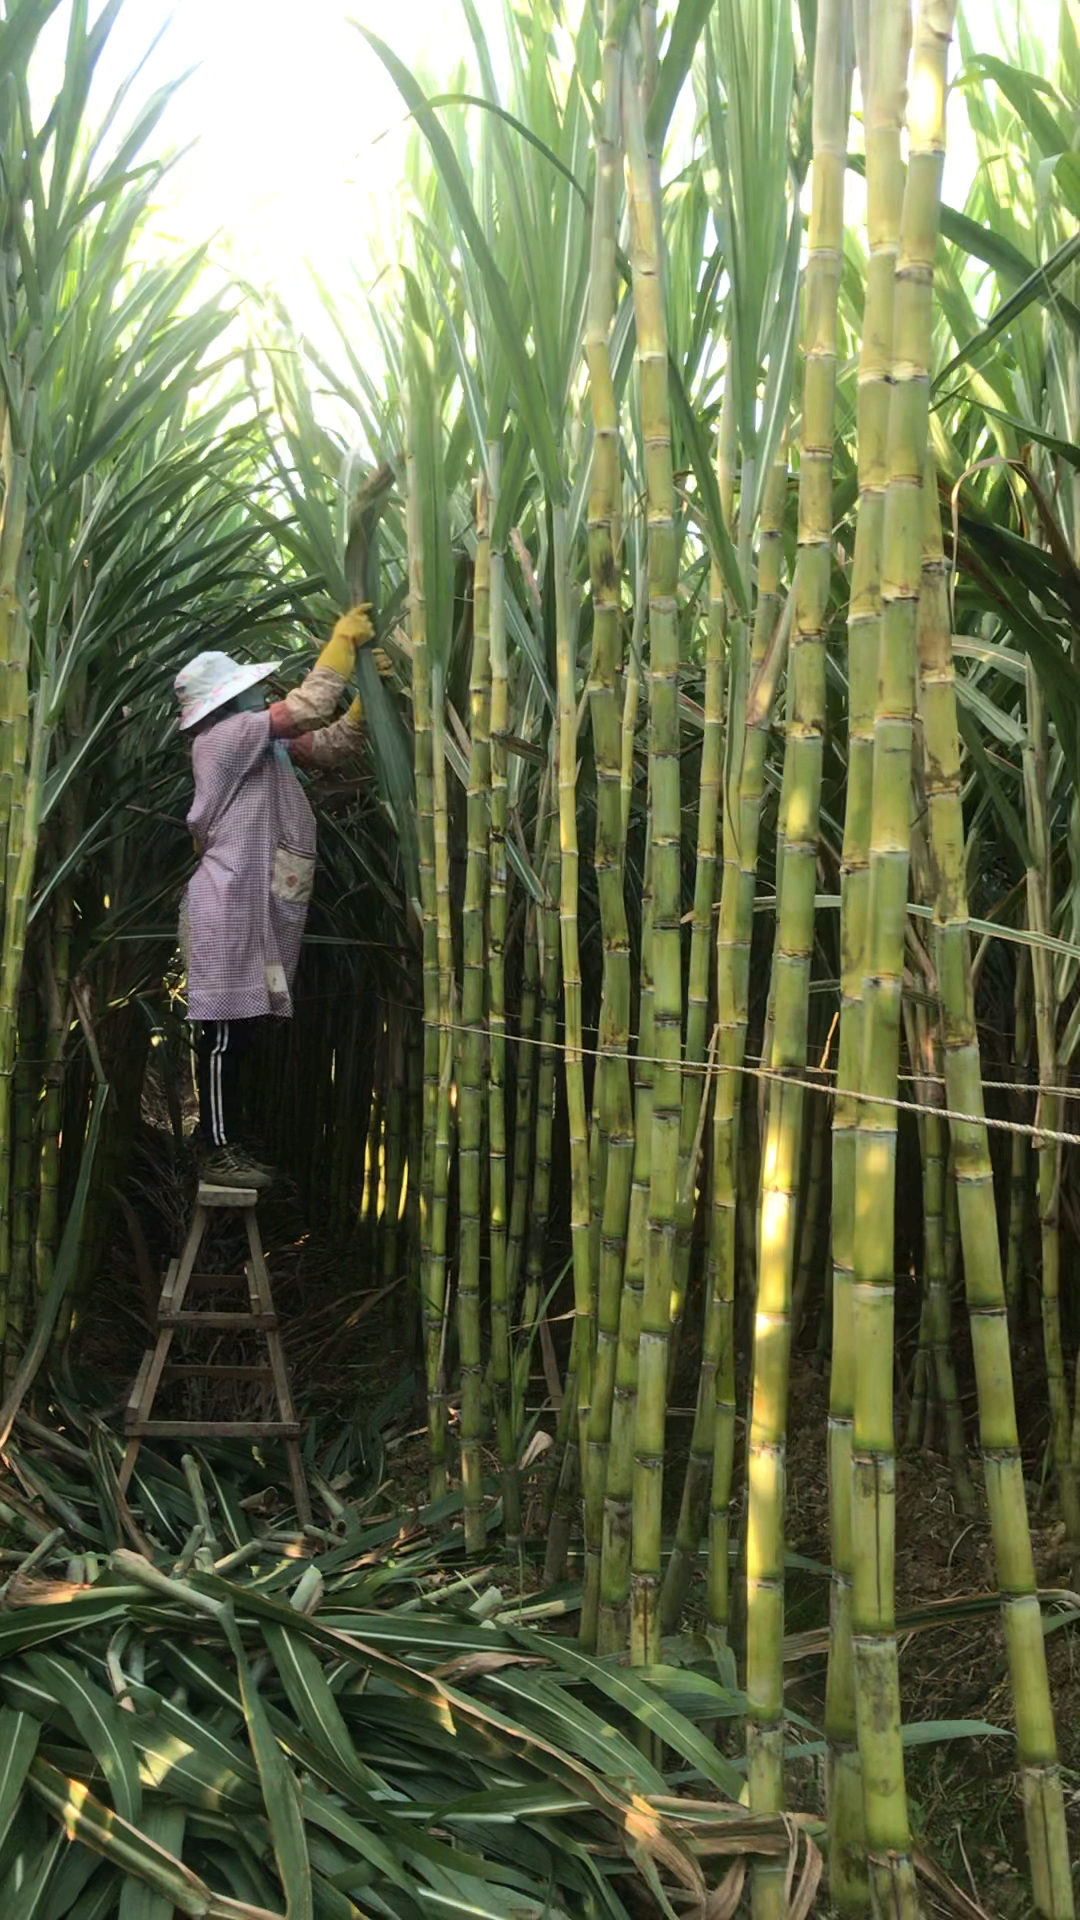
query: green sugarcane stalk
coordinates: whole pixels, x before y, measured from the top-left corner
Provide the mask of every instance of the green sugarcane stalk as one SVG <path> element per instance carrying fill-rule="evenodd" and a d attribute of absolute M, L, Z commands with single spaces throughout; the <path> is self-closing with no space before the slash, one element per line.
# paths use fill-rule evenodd
<path fill-rule="evenodd" d="M 515 1371 L 515 1389 L 519 1410 L 524 1408 L 532 1354 L 540 1317 L 544 1277 L 547 1267 L 547 1243 L 555 1101 L 560 971 L 560 947 L 558 913 L 559 863 L 558 820 L 545 821 L 549 848 L 540 875 L 545 897 L 539 917 L 540 953 L 540 1041 L 535 1134 L 533 1138 L 532 1185 L 520 1343 Z M 555 1479 L 562 1460 L 549 1463 Z M 515 1420 L 516 1431 L 521 1432 L 523 1412 Z"/>
<path fill-rule="evenodd" d="M 481 1552 L 485 1539 L 482 1509 L 482 1445 L 485 1435 L 482 1376 L 480 1278 L 482 1236 L 483 1058 L 486 971 L 485 962 L 485 920 L 487 901 L 490 792 L 490 543 L 486 491 L 482 482 L 478 490 L 472 650 L 469 699 L 471 749 L 467 795 L 467 856 L 462 922 L 462 980 L 458 1123 L 459 1255 L 457 1304 L 461 1390 L 461 1450 L 466 1552 Z"/>
<path fill-rule="evenodd" d="M 1080 1569 L 1080 1483 L 1071 1449 L 1072 1415 L 1061 1328 L 1061 1245 L 1060 1212 L 1062 1153 L 1061 1142 L 1044 1138 L 1036 1141 L 1039 1215 L 1042 1262 L 1042 1324 L 1050 1419 L 1050 1447 L 1065 1527 L 1066 1543 L 1074 1570 Z M 1049 735 L 1045 697 L 1031 661 L 1026 664 L 1027 732 L 1023 750 L 1025 820 L 1030 857 L 1026 877 L 1028 924 L 1032 933 L 1045 939 L 1052 932 L 1054 907 L 1047 787 Z M 1050 1133 L 1062 1130 L 1063 1110 L 1061 1097 L 1052 1090 L 1058 1083 L 1057 1019 L 1058 1012 L 1052 956 L 1043 944 L 1031 948 L 1035 1026 L 1039 1086 L 1038 1120 Z"/>
<path fill-rule="evenodd" d="M 1017 1753 L 1036 1911 L 1047 1920 L 1071 1920 L 1074 1908 L 1067 1833 L 1016 1417 L 1008 1325 L 988 1135 L 983 1119 L 983 1090 L 971 968 L 960 756 L 947 577 L 933 463 L 929 462 L 924 487 L 924 550 L 918 639 L 920 701 L 930 842 L 937 885 L 934 925 L 945 1044 L 944 1063 L 947 1106 L 974 1119 L 950 1122 L 957 1206 L 976 1378 L 980 1440 L 1016 1722 Z"/>
<path fill-rule="evenodd" d="M 388 1012 L 388 1088 L 385 1145 L 385 1184 L 382 1220 L 382 1272 L 384 1285 L 397 1281 L 400 1269 L 400 1225 L 404 1186 L 406 1149 L 405 1139 L 406 1063 L 404 1023 L 396 1009 Z"/>
<path fill-rule="evenodd" d="M 938 1111 L 943 1104 L 943 1090 L 940 1084 L 940 1056 L 925 1005 L 905 1001 L 903 1012 L 910 1061 L 915 1078 L 915 1097 L 922 1108 L 918 1125 L 923 1168 L 924 1227 L 924 1312 L 927 1340 L 925 1371 L 931 1373 L 942 1412 L 947 1452 L 958 1509 L 967 1516 L 977 1510 L 967 1463 L 963 1418 L 952 1348 L 952 1310 L 946 1244 L 947 1128 Z M 936 980 L 928 979 L 928 988 L 936 993 Z"/>
<path fill-rule="evenodd" d="M 699 1549 L 709 1495 L 716 1432 L 718 1375 L 722 1351 L 733 1335 L 735 1219 L 734 1179 L 740 1079 L 731 1066 L 742 1063 L 748 1014 L 749 958 L 764 761 L 769 712 L 743 741 L 738 803 L 732 806 L 729 763 L 729 798 L 723 825 L 723 869 L 717 939 L 718 1057 L 725 1069 L 715 1077 L 706 1302 L 695 1412 L 674 1547 L 665 1572 L 661 1601 L 663 1632 L 676 1630 Z M 750 669 L 751 676 L 761 667 L 778 622 L 783 518 L 787 486 L 786 440 L 781 441 L 765 491 L 759 529 L 758 595 Z M 717 440 L 717 476 L 724 516 L 730 518 L 734 478 L 734 413 L 728 379 Z M 723 665 L 706 680 L 706 726 L 715 721 L 719 754 L 724 756 Z M 719 570 L 713 562 L 710 593 L 710 654 L 727 621 Z M 746 666 L 743 660 L 739 689 L 732 696 L 732 723 L 741 725 L 746 695 Z M 742 623 L 732 624 L 732 655 L 738 662 L 746 647 Z M 713 871 L 709 879 L 709 922 L 715 890 L 715 816 L 713 823 Z M 688 1009 L 694 997 L 695 976 L 692 938 Z M 730 1456 L 725 1448 L 724 1465 L 728 1478 L 725 1508 L 730 1497 Z M 702 1037 L 707 1016 L 698 991 Z M 687 1057 L 691 1058 L 691 1022 L 688 1010 Z M 694 1130 L 701 1114 L 699 1083 Z M 695 915 L 703 904 L 695 885 Z M 721 987 L 720 939 L 725 942 Z M 746 915 L 745 924 L 733 925 L 737 912 Z M 724 1405 L 734 1422 L 734 1399 Z M 733 754 L 732 732 L 729 728 L 727 754 Z M 707 777 L 703 743 L 702 785 Z M 744 879 L 744 859 L 750 866 L 748 884 Z M 718 1237 L 717 1220 L 723 1209 L 722 1231 Z M 721 1186 L 717 1186 L 718 1142 Z M 702 853 L 700 834 L 698 878 Z"/>
<path fill-rule="evenodd" d="M 625 1653 L 629 1640 L 633 1496 L 639 1348 L 645 1272 L 652 1138 L 654 1046 L 652 948 L 651 834 L 647 834 L 643 885 L 637 1057 L 635 1069 L 635 1141 L 604 1505 L 600 1603 L 597 1640 L 598 1651 L 602 1654 Z"/>
<path fill-rule="evenodd" d="M 944 145 L 945 79 L 955 0 L 922 0 L 917 19 L 909 119 L 909 152 L 895 280 L 894 347 L 887 447 L 888 472 L 882 545 L 882 623 L 875 716 L 868 925 L 864 1002 L 863 1101 L 857 1122 L 853 1308 L 856 1367 L 852 1467 L 853 1615 L 857 1724 L 871 1893 L 878 1908 L 915 1920 L 919 1910 L 905 1788 L 895 1617 L 895 1443 L 893 1413 L 894 1246 L 896 1109 L 884 1103 L 897 1095 L 900 1020 L 911 844 L 911 783 L 916 645 L 921 566 L 921 494 L 926 456 L 934 266 Z"/>
<path fill-rule="evenodd" d="M 441 1294 L 435 1295 L 432 1249 L 437 1122 L 440 1090 L 440 982 L 436 906 L 433 745 L 430 650 L 428 642 L 422 554 L 414 460 L 408 456 L 406 507 L 409 575 L 409 615 L 412 646 L 412 684 L 419 879 L 421 895 L 424 1029 L 423 1052 L 423 1114 L 419 1196 L 421 1302 L 428 1415 L 431 1498 L 437 1500 L 445 1489 L 445 1411 L 440 1388 L 444 1306 Z"/>
<path fill-rule="evenodd" d="M 445 732 L 445 691 L 442 666 L 433 661 L 431 676 L 431 727 L 436 933 L 438 968 L 438 1028 L 439 1062 L 433 1167 L 429 1277 L 427 1283 L 431 1328 L 428 1377 L 435 1382 L 430 1395 L 435 1414 L 435 1426 L 429 1428 L 432 1500 L 446 1492 L 447 1463 L 446 1452 L 449 1385 L 445 1361 L 450 1306 L 447 1261 L 449 1184 L 453 1129 L 451 1091 L 454 1056 L 454 967 L 452 938 Z"/>
<path fill-rule="evenodd" d="M 703 723 L 697 806 L 697 840 L 688 973 L 683 1089 L 679 1147 L 678 1220 L 674 1282 L 670 1308 L 672 1331 L 668 1360 L 669 1392 L 673 1376 L 687 1293 L 697 1198 L 704 1101 L 712 1088 L 712 1076 L 703 1071 L 709 1046 L 708 1019 L 712 989 L 713 911 L 715 900 L 719 806 L 724 754 L 724 702 L 727 620 L 722 574 L 714 557 L 710 569 L 710 597 L 706 633 Z M 668 1591 L 667 1572 L 663 1590 Z"/>
<path fill-rule="evenodd" d="M 1021 1303 L 1030 1201 L 1031 1141 L 1029 1135 L 1017 1133 L 1012 1136 L 1010 1165 L 1008 1242 L 1005 1287 L 1010 1316 L 1016 1315 Z M 1018 1081 L 1023 1082 L 1028 1078 L 1030 1039 L 1031 963 L 1026 948 L 1017 953 L 1014 992 L 1014 1035 L 1012 1055 L 1014 1071 Z M 1026 1106 L 1015 1110 L 1017 1119 L 1026 1115 Z"/>
<path fill-rule="evenodd" d="M 730 1515 L 737 1411 L 734 1340 L 740 1180 L 739 1176 L 744 1064 L 749 1016 L 750 962 L 765 761 L 775 681 L 763 682 L 766 660 L 778 662 L 785 643 L 780 608 L 783 521 L 787 487 L 787 448 L 782 440 L 766 487 L 759 530 L 758 597 L 749 661 L 742 626 L 733 626 L 733 661 L 730 672 L 723 826 L 723 867 L 716 950 L 718 1042 L 712 1140 L 712 1180 L 707 1285 L 709 1298 L 695 1423 L 669 1584 L 688 1582 L 706 1500 L 709 1504 L 708 1615 L 712 1630 L 725 1635 L 728 1627 Z M 676 1617 L 676 1591 L 664 1616 Z"/>
<path fill-rule="evenodd" d="M 838 299 L 843 248 L 843 193 L 851 75 L 842 0 L 831 0 L 819 11 L 814 69 L 812 192 L 804 318 L 805 364 L 799 486 L 799 527 L 789 671 L 790 717 L 785 743 L 786 810 L 773 968 L 774 1022 L 769 1062 L 773 1072 L 805 1078 L 825 718 L 825 635 L 831 579 L 831 513 Z M 778 1812 L 783 1806 L 783 1653 L 785 1461 L 792 1288 L 796 1253 L 804 1094 L 802 1087 L 781 1077 L 771 1083 L 764 1141 L 748 1463 L 747 1572 L 747 1762 L 750 1808 Z M 755 1920 L 779 1919 L 787 1905 L 784 1873 L 772 1861 L 755 1867 L 753 1898 Z"/>
<path fill-rule="evenodd" d="M 423 1110 L 423 1058 L 424 1034 L 422 1017 L 420 1023 L 409 1019 L 406 1030 L 406 1102 L 405 1113 L 407 1161 L 405 1177 L 405 1218 L 409 1276 L 423 1276 L 420 1194 L 424 1123 Z"/>
<path fill-rule="evenodd" d="M 863 986 L 867 936 L 874 713 L 881 625 L 881 550 L 887 470 L 886 455 L 894 315 L 894 281 L 903 195 L 901 144 L 911 31 L 910 7 L 902 1 L 872 8 L 861 78 L 866 109 L 868 263 L 857 403 L 858 514 L 848 616 L 848 743 L 846 800 L 841 869 L 841 1005 L 832 1161 L 832 1350 L 828 1438 L 831 1542 L 830 1644 L 825 1711 L 829 1886 L 840 1912 L 865 1912 L 868 1897 L 860 1768 L 857 1744 L 852 1614 L 851 1467 L 855 1379 L 853 1300 L 856 1130 L 864 1038 Z"/>
<path fill-rule="evenodd" d="M 523 931 L 522 983 L 516 1052 L 516 1075 L 512 1190 L 508 1242 L 507 1295 L 512 1306 L 518 1299 L 518 1282 L 529 1219 L 529 1199 L 534 1173 L 534 1142 L 539 1125 L 539 1116 L 535 1111 L 537 1049 L 536 1028 L 540 981 L 538 933 L 538 911 L 534 901 L 528 900 Z M 511 1397 L 515 1446 L 520 1439 L 522 1428 L 521 1410 L 516 1386 Z"/>
<path fill-rule="evenodd" d="M 668 1342 L 678 1223 L 678 1154 L 682 1104 L 681 833 L 678 685 L 679 645 L 677 611 L 678 568 L 667 373 L 667 343 L 663 299 L 662 243 L 640 96 L 627 67 L 622 92 L 631 236 L 630 250 L 648 519 L 649 671 L 653 1025 L 654 1068 L 651 1159 L 645 1277 L 639 1344 L 632 1529 L 631 1658 L 637 1665 L 653 1662 L 659 1649 L 659 1602 Z"/>
<path fill-rule="evenodd" d="M 11 1385 L 25 1339 L 32 1292 L 32 1262 L 34 1231 L 34 1121 L 40 1093 L 40 1072 L 37 1064 L 40 1041 L 37 996 L 31 984 L 25 980 L 20 995 L 18 1049 L 14 1091 L 13 1198 L 12 1262 L 7 1304 L 7 1329 L 10 1337 L 3 1351 L 5 1391 Z"/>
<path fill-rule="evenodd" d="M 792 1297 L 792 1336 L 797 1340 L 804 1323 L 812 1285 L 821 1275 L 818 1244 L 825 1197 L 825 1167 L 831 1115 L 829 1100 L 818 1096 L 813 1105 L 808 1159 L 804 1183 L 805 1202 L 798 1227 L 798 1262 Z"/>
<path fill-rule="evenodd" d="M 588 513 L 589 563 L 593 610 L 593 645 L 588 689 L 597 787 L 594 855 L 603 955 L 595 1102 L 597 1147 L 591 1159 L 597 1194 L 593 1205 L 597 1283 L 597 1323 L 595 1369 L 585 1442 L 585 1583 L 579 1637 L 584 1647 L 595 1647 L 600 1595 L 603 1519 L 635 1137 L 629 1061 L 632 980 L 629 933 L 624 892 L 625 825 L 622 801 L 622 721 L 618 686 L 622 660 L 621 557 L 621 441 L 609 346 L 617 299 L 616 256 L 620 120 L 623 54 L 614 30 L 615 0 L 605 0 L 602 65 L 602 111 L 597 130 L 588 316 L 584 342 L 593 430 L 593 455 Z"/>
<path fill-rule="evenodd" d="M 491 676 L 489 872 L 487 937 L 489 1065 L 488 1104 L 488 1197 L 491 1321 L 491 1373 L 496 1434 L 500 1461 L 504 1525 L 508 1546 L 515 1548 L 521 1536 L 521 1506 L 517 1462 L 517 1438 L 512 1403 L 511 1318 L 513 1294 L 508 1247 L 505 950 L 507 927 L 507 840 L 508 804 L 506 736 L 509 728 L 507 641 L 505 607 L 504 554 L 492 531 L 488 540 L 489 650 Z M 487 511 L 489 527 L 495 529 L 501 482 L 501 443 L 496 439 L 487 444 Z"/>
<path fill-rule="evenodd" d="M 64 1055 L 70 1021 L 69 988 L 72 914 L 70 893 L 65 886 L 59 889 L 55 898 L 51 939 L 45 983 L 48 1009 L 46 1041 L 45 1087 L 40 1126 L 39 1197 L 35 1252 L 35 1276 L 39 1293 L 47 1292 L 52 1279 L 59 1229 L 60 1177 L 60 1143 L 63 1124 Z"/>
<path fill-rule="evenodd" d="M 582 1018 L 582 990 L 578 920 L 579 898 L 579 856 L 577 822 L 577 740 L 578 730 L 576 626 L 571 617 L 566 508 L 561 502 L 551 508 L 555 589 L 558 716 L 557 784 L 560 855 L 560 910 L 564 1019 L 564 1076 L 568 1117 L 571 1185 L 570 1212 L 575 1317 L 566 1398 L 569 1402 L 571 1373 L 576 1381 L 577 1447 L 584 1454 L 590 1404 L 595 1334 L 595 1308 L 591 1259 L 591 1223 L 588 1116 L 585 1089 Z"/>
<path fill-rule="evenodd" d="M 36 767 L 28 773 L 29 705 L 28 682 L 29 630 L 26 609 L 28 490 L 38 399 L 33 383 L 41 339 L 34 328 L 21 356 L 22 391 L 9 399 L 0 456 L 3 485 L 0 494 L 0 782 L 0 880 L 3 929 L 0 938 L 0 1156 L 0 1342 L 7 1339 L 6 1314 L 11 1271 L 12 1092 L 17 1044 L 17 1010 L 29 898 L 35 860 L 44 728 L 40 722 L 34 729 Z"/>

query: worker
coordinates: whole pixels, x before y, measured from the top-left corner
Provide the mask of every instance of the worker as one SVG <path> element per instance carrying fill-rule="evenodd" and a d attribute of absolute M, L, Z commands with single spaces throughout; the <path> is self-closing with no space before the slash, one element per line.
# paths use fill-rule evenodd
<path fill-rule="evenodd" d="M 360 698 L 332 725 L 360 648 L 375 642 L 368 604 L 339 618 L 313 669 L 299 686 L 267 708 L 263 685 L 281 663 L 241 663 L 220 652 L 201 652 L 175 678 L 181 730 L 191 735 L 195 798 L 187 819 L 199 861 L 181 907 L 181 950 L 186 962 L 188 1017 L 196 1026 L 202 1179 L 221 1186 L 262 1188 L 271 1185 L 272 1171 L 244 1143 L 239 1072 L 260 1018 L 291 1018 L 293 981 L 315 875 L 316 824 L 296 768 L 337 768 L 355 758 L 365 732 Z M 386 654 L 375 648 L 380 673 L 390 670 Z"/>

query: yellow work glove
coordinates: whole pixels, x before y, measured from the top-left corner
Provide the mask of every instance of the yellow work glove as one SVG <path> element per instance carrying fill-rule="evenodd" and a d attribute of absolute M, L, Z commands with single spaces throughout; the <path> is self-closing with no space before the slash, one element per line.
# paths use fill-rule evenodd
<path fill-rule="evenodd" d="M 360 729 L 364 723 L 364 710 L 361 698 L 356 695 L 346 713 L 345 718 L 346 725 L 352 729 Z"/>
<path fill-rule="evenodd" d="M 364 603 L 355 607 L 336 621 L 330 639 L 319 654 L 318 665 L 332 670 L 348 680 L 354 671 L 357 648 L 374 639 L 374 630 L 370 617 L 370 603 Z"/>

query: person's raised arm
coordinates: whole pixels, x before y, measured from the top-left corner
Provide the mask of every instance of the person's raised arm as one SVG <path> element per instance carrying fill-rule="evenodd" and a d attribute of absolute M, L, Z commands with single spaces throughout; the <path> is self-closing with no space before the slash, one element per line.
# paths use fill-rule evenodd
<path fill-rule="evenodd" d="M 269 709 L 271 738 L 289 741 L 328 726 L 340 705 L 345 688 L 354 671 L 358 648 L 374 640 L 369 603 L 355 607 L 337 620 L 330 639 L 323 648 L 315 665 L 300 684 Z"/>

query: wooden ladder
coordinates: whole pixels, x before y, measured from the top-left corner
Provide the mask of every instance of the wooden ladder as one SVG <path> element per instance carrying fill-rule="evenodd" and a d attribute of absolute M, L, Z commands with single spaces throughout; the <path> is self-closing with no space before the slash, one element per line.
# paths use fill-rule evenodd
<path fill-rule="evenodd" d="M 156 1344 L 145 1352 L 125 1413 L 127 1444 L 119 1475 L 120 1490 L 126 1492 L 143 1439 L 278 1438 L 284 1442 L 295 1503 L 301 1526 L 311 1524 L 311 1508 L 300 1452 L 301 1423 L 296 1418 L 290 1382 L 257 1223 L 258 1192 L 252 1188 L 230 1188 L 200 1183 L 191 1224 L 181 1256 L 169 1264 L 158 1305 Z M 188 1378 L 214 1381 L 246 1379 L 264 1382 L 274 1388 L 279 1418 L 272 1420 L 176 1420 L 152 1418 L 155 1398 L 163 1382 Z M 255 1329 L 265 1337 L 268 1364 L 170 1363 L 169 1356 L 175 1332 L 186 1328 L 222 1332 Z M 225 1208 L 243 1215 L 250 1255 L 242 1274 L 196 1274 L 196 1261 L 212 1214 Z M 246 1288 L 247 1302 L 245 1309 L 224 1311 L 184 1307 L 189 1292 Z"/>

